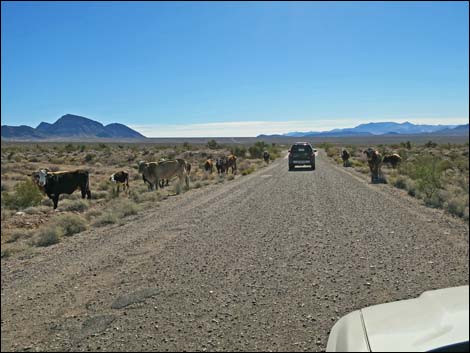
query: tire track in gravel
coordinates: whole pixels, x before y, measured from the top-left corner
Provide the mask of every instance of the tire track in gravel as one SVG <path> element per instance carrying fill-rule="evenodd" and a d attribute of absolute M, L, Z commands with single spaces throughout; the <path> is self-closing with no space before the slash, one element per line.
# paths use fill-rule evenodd
<path fill-rule="evenodd" d="M 24 260 L 2 261 L 2 350 L 20 350 L 27 347 L 43 350 L 156 350 L 160 351 L 201 350 L 248 351 L 323 350 L 331 327 L 340 316 L 364 306 L 417 296 L 424 290 L 468 284 L 468 225 L 436 210 L 429 210 L 383 185 L 374 185 L 335 166 L 320 152 L 316 170 L 287 171 L 287 161 L 281 159 L 260 171 L 230 182 L 192 191 L 169 199 L 123 226 L 85 233 L 71 241 L 51 247 L 35 258 Z"/>

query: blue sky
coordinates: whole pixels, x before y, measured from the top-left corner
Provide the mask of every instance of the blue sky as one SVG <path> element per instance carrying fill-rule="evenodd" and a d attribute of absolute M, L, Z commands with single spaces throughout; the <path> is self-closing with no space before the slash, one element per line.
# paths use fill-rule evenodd
<path fill-rule="evenodd" d="M 53 122 L 65 113 L 82 115 L 104 123 L 118 122 L 128 125 L 149 136 L 252 136 L 262 133 L 279 133 L 298 130 L 324 130 L 374 121 L 456 124 L 467 123 L 469 115 L 469 6 L 467 2 L 373 2 L 264 2 L 260 3 L 228 2 L 168 3 L 154 2 L 1 2 L 1 124 L 37 126 L 41 121 Z"/>

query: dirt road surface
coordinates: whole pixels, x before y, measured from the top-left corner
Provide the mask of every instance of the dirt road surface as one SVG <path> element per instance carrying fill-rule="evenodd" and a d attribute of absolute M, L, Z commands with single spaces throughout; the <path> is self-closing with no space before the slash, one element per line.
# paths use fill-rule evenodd
<path fill-rule="evenodd" d="M 282 159 L 253 174 L 172 197 L 128 221 L 125 225 L 87 231 L 56 245 L 43 249 L 35 257 L 2 259 L 1 278 L 1 351 L 37 350 L 58 351 L 113 350 L 128 351 L 320 351 L 325 349 L 329 331 L 337 319 L 351 311 L 374 304 L 414 297 L 426 290 L 469 284 L 468 225 L 439 211 L 426 208 L 416 200 L 387 185 L 370 185 L 368 178 L 334 165 L 320 153 L 315 171 L 303 170 L 288 172 L 287 161 Z"/>

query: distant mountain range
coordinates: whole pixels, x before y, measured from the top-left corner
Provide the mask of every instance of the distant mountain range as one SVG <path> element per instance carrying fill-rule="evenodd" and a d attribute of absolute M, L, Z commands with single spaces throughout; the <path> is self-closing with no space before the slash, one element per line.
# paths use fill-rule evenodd
<path fill-rule="evenodd" d="M 75 139 L 92 139 L 107 138 L 116 139 L 120 138 L 127 139 L 144 139 L 146 137 L 125 125 L 116 123 L 109 124 L 105 126 L 99 122 L 80 116 L 70 114 L 66 114 L 52 124 L 46 122 L 42 122 L 35 128 L 24 125 L 18 126 L 1 125 L 1 135 L 2 139 L 35 140 L 42 139 L 46 140 L 70 138 Z"/>
<path fill-rule="evenodd" d="M 469 135 L 469 124 L 461 125 L 425 125 L 413 124 L 409 122 L 400 123 L 390 122 L 380 122 L 378 123 L 373 123 L 361 124 L 353 128 L 335 129 L 328 131 L 291 132 L 280 135 L 260 135 L 256 137 L 260 137 L 329 137 L 363 136 L 379 135 L 407 135 L 424 134 L 435 135 L 458 136 L 462 136 Z"/>

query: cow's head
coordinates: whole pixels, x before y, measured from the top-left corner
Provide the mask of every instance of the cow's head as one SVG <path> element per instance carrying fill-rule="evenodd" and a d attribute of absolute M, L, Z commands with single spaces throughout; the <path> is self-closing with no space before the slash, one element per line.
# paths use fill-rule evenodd
<path fill-rule="evenodd" d="M 363 153 L 367 155 L 367 159 L 370 160 L 373 158 L 376 153 L 377 152 L 372 149 L 373 148 L 368 148 L 368 149 L 363 151 Z"/>
<path fill-rule="evenodd" d="M 114 173 L 110 176 L 109 181 L 110 181 L 114 183 L 116 183 L 116 181 L 114 177 L 115 175 L 115 173 Z"/>
<path fill-rule="evenodd" d="M 38 181 L 39 186 L 43 187 L 46 185 L 47 181 L 48 170 L 46 169 L 41 169 L 38 173 L 37 175 Z"/>
<path fill-rule="evenodd" d="M 139 173 L 142 173 L 147 165 L 149 164 L 144 161 L 140 161 L 138 164 L 138 169 Z"/>

